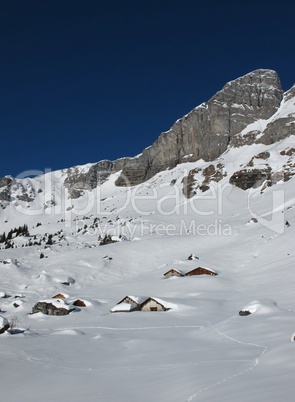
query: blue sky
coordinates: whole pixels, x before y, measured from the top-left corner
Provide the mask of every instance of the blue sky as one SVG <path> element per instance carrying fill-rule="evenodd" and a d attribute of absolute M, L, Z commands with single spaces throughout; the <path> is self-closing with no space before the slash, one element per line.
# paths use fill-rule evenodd
<path fill-rule="evenodd" d="M 96 161 L 136 155 L 156 140 L 160 133 L 169 129 L 173 123 L 200 103 L 209 99 L 227 82 L 258 68 L 271 68 L 278 72 L 285 91 L 295 83 L 295 26 L 294 22 L 295 8 L 292 1 L 282 1 L 276 4 L 268 1 L 231 1 L 217 2 L 182 0 L 139 0 L 135 1 L 115 0 L 28 1 L 13 0 L 1 3 L 0 24 L 0 122 L 1 144 L 0 177 L 9 174 L 16 176 L 28 170 L 59 169 Z"/>

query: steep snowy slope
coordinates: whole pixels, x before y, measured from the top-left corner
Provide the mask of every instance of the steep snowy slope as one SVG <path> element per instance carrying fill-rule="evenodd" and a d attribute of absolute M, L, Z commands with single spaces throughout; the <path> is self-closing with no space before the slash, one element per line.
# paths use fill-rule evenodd
<path fill-rule="evenodd" d="M 181 178 L 185 171 L 205 166 L 202 162 L 184 165 L 157 175 L 154 179 L 133 189 L 114 188 L 109 181 L 102 186 L 102 211 L 96 214 L 91 210 L 76 220 L 61 221 L 65 215 L 49 214 L 42 218 L 42 225 L 29 224 L 30 235 L 39 239 L 46 233 L 60 233 L 53 237 L 54 245 L 40 245 L 1 250 L 1 292 L 10 297 L 0 299 L 1 315 L 15 323 L 14 334 L 4 333 L 0 341 L 2 390 L 8 400 L 51 401 L 58 397 L 68 401 L 137 401 L 171 401 L 216 400 L 227 401 L 280 400 L 292 401 L 292 370 L 294 365 L 293 344 L 289 342 L 294 331 L 295 307 L 293 296 L 295 281 L 293 273 L 294 257 L 293 238 L 295 225 L 293 179 L 275 186 L 244 191 L 224 181 L 238 168 L 234 160 L 245 163 L 256 153 L 264 151 L 265 145 L 256 145 L 249 153 L 236 148 L 223 156 L 229 175 L 219 183 L 211 183 L 211 190 L 188 199 L 183 196 Z M 158 297 L 173 308 L 165 312 L 151 312 L 109 313 L 124 296 L 131 295 Z M 47 316 L 40 313 L 31 315 L 32 308 L 39 300 L 48 299 L 60 292 L 70 303 L 80 298 L 87 305 L 66 316 Z M 171 268 L 187 271 L 198 266 L 204 266 L 215 270 L 219 276 L 174 277 L 165 280 L 163 274 Z M 99 247 L 98 237 L 107 234 L 122 236 L 119 242 Z M 272 147 L 271 154 L 281 167 L 281 148 L 289 147 L 291 139 Z M 239 316 L 239 311 L 254 301 L 256 307 L 248 317 Z M 279 215 L 278 221 L 272 213 L 274 205 Z M 186 260 L 191 253 L 200 259 Z M 13 240 L 20 245 L 24 239 L 18 237 Z M 275 197 L 282 191 L 284 199 Z M 99 226 L 94 225 L 95 218 L 99 218 Z M 171 180 L 176 180 L 176 185 L 170 186 Z M 133 196 L 126 202 L 131 191 Z M 251 210 L 258 219 L 253 219 Z"/>

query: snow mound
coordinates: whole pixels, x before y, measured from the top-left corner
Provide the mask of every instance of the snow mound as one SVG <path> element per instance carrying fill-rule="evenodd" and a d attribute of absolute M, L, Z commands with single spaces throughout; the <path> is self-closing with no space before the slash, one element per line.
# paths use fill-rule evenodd
<path fill-rule="evenodd" d="M 42 271 L 41 274 L 36 277 L 40 283 L 46 284 L 51 282 L 52 281 L 51 277 L 52 276 L 48 274 L 44 271 Z"/>
<path fill-rule="evenodd" d="M 279 308 L 274 300 L 268 299 L 264 299 L 266 300 L 255 300 L 250 303 L 244 307 L 241 311 L 244 312 L 248 312 L 251 314 L 255 314 L 253 313 L 260 314 L 269 314 L 273 312 L 278 310 Z"/>
<path fill-rule="evenodd" d="M 75 279 L 70 276 L 65 275 L 61 275 L 59 276 L 54 279 L 55 281 L 69 286 L 69 285 L 73 285 L 75 283 Z"/>

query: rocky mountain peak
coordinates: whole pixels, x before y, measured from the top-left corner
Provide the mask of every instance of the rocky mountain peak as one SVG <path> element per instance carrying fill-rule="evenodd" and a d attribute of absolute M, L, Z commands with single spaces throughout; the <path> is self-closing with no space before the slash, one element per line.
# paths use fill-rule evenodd
<path fill-rule="evenodd" d="M 259 119 L 268 119 L 277 111 L 283 98 L 283 92 L 279 78 L 275 70 L 259 69 L 228 83 L 207 102 L 203 103 L 175 123 L 169 131 L 162 133 L 152 146 L 144 150 L 140 157 L 127 161 L 122 173 L 116 182 L 118 186 L 136 185 L 152 177 L 157 173 L 168 168 L 173 168 L 179 163 L 187 161 L 196 161 L 200 159 L 210 161 L 215 159 L 225 152 L 229 145 L 236 146 L 244 145 L 240 137 L 236 137 L 245 127 Z"/>
<path fill-rule="evenodd" d="M 111 174 L 121 172 L 118 176 L 115 184 L 122 187 L 133 186 L 144 182 L 160 172 L 173 168 L 179 164 L 186 162 L 195 162 L 202 159 L 206 162 L 212 162 L 211 168 L 203 172 L 204 180 L 199 188 L 203 191 L 207 190 L 209 182 L 221 180 L 223 165 L 219 166 L 213 163 L 226 151 L 231 147 L 237 147 L 259 143 L 267 145 L 272 144 L 295 133 L 295 85 L 284 95 L 278 75 L 275 71 L 266 69 L 258 69 L 229 82 L 208 101 L 203 103 L 175 122 L 168 132 L 163 132 L 151 146 L 143 150 L 141 154 L 132 158 L 123 158 L 113 161 L 104 160 L 93 164 L 73 167 L 61 172 L 63 186 L 67 189 L 67 198 L 74 199 L 82 197 L 87 191 L 91 191 L 107 181 Z M 0 180 L 0 201 L 4 206 L 13 200 L 28 202 L 36 197 L 34 192 L 41 192 L 42 188 L 32 189 L 30 181 L 25 183 L 7 176 Z M 190 197 L 194 195 L 195 172 L 193 171 L 183 182 L 185 194 Z M 238 180 L 241 175 L 236 174 Z"/>

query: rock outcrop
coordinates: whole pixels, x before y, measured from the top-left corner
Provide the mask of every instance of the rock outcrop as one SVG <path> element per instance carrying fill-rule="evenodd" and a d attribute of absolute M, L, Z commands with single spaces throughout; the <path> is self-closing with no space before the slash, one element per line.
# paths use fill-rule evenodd
<path fill-rule="evenodd" d="M 244 169 L 240 171 L 234 173 L 230 178 L 229 183 L 244 190 L 252 188 L 257 188 L 261 186 L 265 181 L 269 181 L 271 184 L 271 168 L 270 167 L 263 169 L 249 169 L 251 170 Z"/>
<path fill-rule="evenodd" d="M 95 188 L 106 180 L 112 172 L 114 167 L 114 163 L 110 161 L 104 160 L 106 161 L 101 161 L 95 164 L 91 165 L 91 167 L 85 171 L 81 170 L 77 167 L 69 168 L 67 171 L 67 177 L 64 182 L 65 187 L 68 189 L 69 195 L 71 199 L 79 198 L 84 192 L 86 190 L 90 191 Z"/>
<path fill-rule="evenodd" d="M 295 135 L 295 110 L 293 110 L 293 113 L 287 113 L 284 117 L 276 119 L 268 124 L 265 129 L 262 135 L 257 142 L 262 143 L 266 145 L 269 145 L 276 142 L 281 140 L 291 135 Z M 285 93 L 284 98 L 285 102 L 295 97 L 295 84 L 290 90 Z"/>
<path fill-rule="evenodd" d="M 54 300 L 43 300 L 38 302 L 34 305 L 32 310 L 32 314 L 41 312 L 42 313 L 46 315 L 55 315 L 59 316 L 63 315 L 67 315 L 75 309 L 75 307 L 66 303 L 63 299 L 56 299 Z"/>
<path fill-rule="evenodd" d="M 130 158 L 121 158 L 115 161 L 104 160 L 94 164 L 91 164 L 89 168 L 78 167 L 78 166 L 67 169 L 67 177 L 64 182 L 64 184 L 67 189 L 69 193 L 70 198 L 74 199 L 80 197 L 86 190 L 90 191 L 102 184 L 107 180 L 112 173 L 119 171 L 123 169 L 126 163 Z"/>
<path fill-rule="evenodd" d="M 5 177 L 0 178 L 0 188 L 6 186 L 7 186 L 12 183 L 14 179 L 12 177 L 8 176 L 3 176 Z"/>

